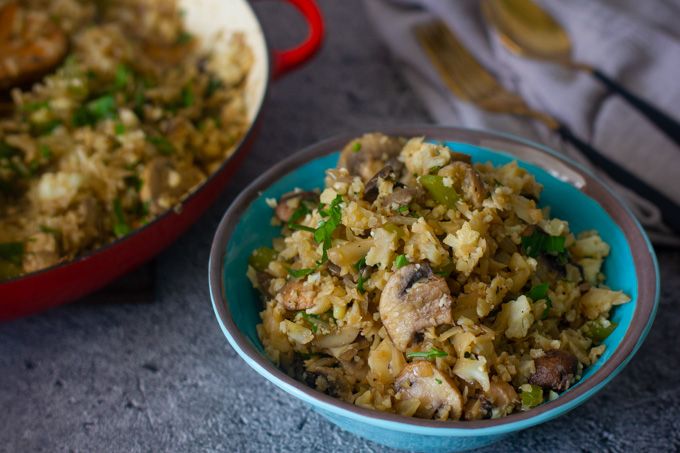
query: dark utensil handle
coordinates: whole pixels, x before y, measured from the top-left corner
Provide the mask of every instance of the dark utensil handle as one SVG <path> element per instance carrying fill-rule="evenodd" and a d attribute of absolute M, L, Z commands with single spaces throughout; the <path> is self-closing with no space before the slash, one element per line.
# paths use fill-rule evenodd
<path fill-rule="evenodd" d="M 615 81 L 595 68 L 592 73 L 598 79 L 602 82 L 611 90 L 620 95 L 634 107 L 643 114 L 672 140 L 680 146 L 680 123 L 663 112 L 631 92 Z"/>
<path fill-rule="evenodd" d="M 632 190 L 653 203 L 660 209 L 664 222 L 676 232 L 680 234 L 680 206 L 663 194 L 661 193 L 615 162 L 611 160 L 591 146 L 577 137 L 565 126 L 561 125 L 557 130 L 558 134 L 564 139 L 568 141 L 581 151 L 593 164 L 601 168 L 615 180 L 624 186 Z"/>

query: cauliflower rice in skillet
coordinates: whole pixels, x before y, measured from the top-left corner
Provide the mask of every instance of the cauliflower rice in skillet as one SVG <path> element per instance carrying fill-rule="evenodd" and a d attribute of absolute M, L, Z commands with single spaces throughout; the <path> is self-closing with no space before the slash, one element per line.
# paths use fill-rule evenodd
<path fill-rule="evenodd" d="M 182 13 L 174 0 L 119 0 L 112 2 L 89 0 L 24 0 L 17 2 L 0 0 L 0 281 L 64 262 L 130 233 L 176 205 L 211 174 L 229 157 L 249 127 L 244 98 L 245 82 L 253 57 L 241 34 L 233 34 L 220 52 L 208 52 L 183 28 Z"/>
<path fill-rule="evenodd" d="M 362 407 L 427 419 L 448 420 L 474 420 L 499 417 L 531 408 L 556 397 L 580 379 L 583 370 L 604 354 L 602 342 L 617 325 L 608 320 L 611 307 L 632 300 L 626 295 L 606 287 L 600 269 L 611 248 L 593 230 L 572 234 L 566 221 L 549 217 L 549 208 L 537 208 L 542 186 L 515 162 L 499 167 L 471 161 L 471 157 L 419 138 L 406 139 L 374 133 L 352 140 L 341 153 L 337 168 L 327 170 L 322 193 L 295 191 L 270 202 L 283 234 L 269 247 L 258 248 L 249 259 L 248 278 L 265 296 L 265 307 L 257 330 L 268 357 L 290 375 L 320 391 Z"/>

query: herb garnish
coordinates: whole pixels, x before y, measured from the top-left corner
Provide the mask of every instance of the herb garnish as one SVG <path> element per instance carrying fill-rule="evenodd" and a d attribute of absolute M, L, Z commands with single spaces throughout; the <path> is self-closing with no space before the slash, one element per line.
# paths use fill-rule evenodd
<path fill-rule="evenodd" d="M 404 206 L 399 207 L 396 212 L 399 213 L 404 212 L 409 210 L 409 206 L 408 205 L 404 205 Z"/>
<path fill-rule="evenodd" d="M 174 147 L 167 138 L 160 136 L 154 137 L 147 137 L 147 141 L 153 145 L 161 155 L 168 155 L 174 153 L 175 149 Z"/>
<path fill-rule="evenodd" d="M 311 318 L 319 319 L 321 317 L 318 315 L 310 315 L 303 310 L 296 313 L 301 315 L 306 321 L 310 326 L 315 334 L 316 334 L 318 329 L 317 325 L 313 322 L 312 323 Z"/>
<path fill-rule="evenodd" d="M 359 275 L 357 283 L 357 287 L 358 291 L 363 295 L 366 291 L 363 286 L 365 280 L 362 275 L 361 268 L 365 265 L 366 255 L 364 255 L 353 267 L 358 270 L 359 270 Z"/>
<path fill-rule="evenodd" d="M 354 152 L 358 152 L 361 148 L 361 143 L 357 141 L 358 142 L 355 142 L 352 148 L 353 153 Z"/>
<path fill-rule="evenodd" d="M 24 253 L 24 245 L 20 242 L 10 242 L 6 243 L 0 243 L 0 258 L 10 261 L 17 265 L 21 265 L 21 257 Z"/>
<path fill-rule="evenodd" d="M 130 226 L 125 220 L 125 219 L 120 199 L 116 199 L 113 201 L 114 213 L 116 220 L 113 227 L 115 236 L 123 236 L 128 234 L 133 231 Z"/>
<path fill-rule="evenodd" d="M 115 106 L 115 99 L 113 95 L 106 95 L 88 102 L 83 106 L 77 109 L 72 116 L 73 127 L 94 126 L 99 120 L 112 118 L 116 115 L 114 114 Z"/>
<path fill-rule="evenodd" d="M 318 208 L 319 212 L 322 217 L 328 217 L 328 219 L 322 220 L 313 232 L 315 241 L 324 245 L 322 247 L 323 252 L 321 261 L 318 261 L 316 267 L 311 269 L 302 269 L 296 270 L 284 267 L 290 275 L 296 278 L 313 273 L 328 259 L 327 252 L 332 246 L 332 234 L 335 230 L 340 225 L 342 217 L 342 209 L 339 204 L 343 202 L 342 197 L 339 193 L 332 202 L 327 210 L 323 210 L 324 204 L 319 204 Z"/>
<path fill-rule="evenodd" d="M 40 110 L 44 108 L 49 110 L 50 106 L 48 101 L 43 101 L 45 102 L 38 102 L 25 104 L 21 109 L 22 112 L 34 112 Z"/>
<path fill-rule="evenodd" d="M 428 352 L 411 352 L 406 354 L 406 357 L 409 358 L 421 357 L 429 359 L 433 359 L 437 357 L 441 357 L 448 356 L 448 353 L 431 347 Z"/>
<path fill-rule="evenodd" d="M 547 296 L 547 291 L 550 283 L 546 282 L 539 285 L 532 287 L 530 291 L 524 295 L 531 299 L 535 302 L 542 300 L 546 300 L 546 307 L 543 313 L 542 312 L 541 320 L 545 320 L 548 316 L 549 311 L 552 306 L 552 301 Z"/>
<path fill-rule="evenodd" d="M 530 236 L 523 236 L 521 239 L 521 243 L 524 248 L 526 256 L 534 258 L 537 257 L 540 252 L 550 252 L 565 253 L 565 236 L 550 236 L 540 231 L 536 231 Z"/>
<path fill-rule="evenodd" d="M 410 263 L 407 259 L 405 255 L 406 254 L 402 254 L 398 256 L 397 257 L 395 262 L 396 264 L 396 269 L 398 269 Z"/>
<path fill-rule="evenodd" d="M 54 229 L 44 225 L 40 225 L 40 229 L 45 233 L 52 234 L 61 234 L 61 230 L 57 229 Z"/>

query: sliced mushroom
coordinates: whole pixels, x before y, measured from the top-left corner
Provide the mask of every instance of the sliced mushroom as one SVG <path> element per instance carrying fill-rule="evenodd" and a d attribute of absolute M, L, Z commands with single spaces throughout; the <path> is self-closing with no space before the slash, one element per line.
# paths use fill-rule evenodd
<path fill-rule="evenodd" d="M 311 201 L 316 205 L 319 201 L 319 194 L 312 191 L 304 191 L 302 192 L 292 192 L 282 195 L 276 208 L 274 213 L 276 217 L 285 222 L 289 221 L 300 204 L 305 200 Z"/>
<path fill-rule="evenodd" d="M 398 208 L 407 205 L 411 203 L 417 193 L 417 189 L 413 188 L 399 188 L 394 190 L 391 194 L 384 198 L 382 201 L 383 206 L 390 207 L 394 204 L 396 204 Z"/>
<path fill-rule="evenodd" d="M 306 289 L 303 282 L 291 280 L 283 286 L 277 294 L 276 297 L 277 302 L 287 309 L 292 311 L 305 310 L 311 308 L 315 305 L 314 296 L 315 292 L 311 289 Z"/>
<path fill-rule="evenodd" d="M 402 402 L 408 399 L 417 399 L 421 402 L 414 415 L 419 418 L 430 419 L 434 417 L 438 419 L 448 419 L 459 420 L 463 411 L 463 399 L 459 389 L 450 377 L 434 366 L 428 361 L 420 361 L 409 363 L 395 379 L 394 386 Z"/>
<path fill-rule="evenodd" d="M 54 23 L 47 18 L 34 15 L 21 14 L 21 10 L 16 3 L 7 3 L 0 11 L 0 90 L 7 90 L 16 86 L 26 86 L 39 80 L 44 76 L 52 71 L 61 63 L 68 51 L 68 40 L 64 32 Z M 29 36 L 37 30 L 38 36 Z M 30 23 L 35 21 L 42 21 L 38 24 Z M 18 31 L 18 36 L 11 36 Z"/>
<path fill-rule="evenodd" d="M 354 140 L 347 144 L 343 150 L 338 161 L 337 168 L 346 168 L 350 174 L 361 176 L 364 181 L 367 181 L 381 168 L 385 166 L 386 161 L 397 156 L 405 144 L 405 140 L 401 138 L 390 137 L 379 133 L 371 133 Z"/>
<path fill-rule="evenodd" d="M 472 161 L 471 155 L 451 150 L 448 151 L 450 151 L 451 161 L 453 162 L 460 161 L 471 165 Z"/>
<path fill-rule="evenodd" d="M 359 333 L 359 329 L 352 326 L 347 326 L 337 332 L 328 334 L 313 341 L 314 345 L 320 348 L 338 348 L 352 343 L 357 337 Z"/>
<path fill-rule="evenodd" d="M 328 395 L 342 399 L 346 401 L 351 401 L 353 391 L 353 387 L 339 369 L 321 366 L 319 367 L 313 367 L 308 370 L 308 375 L 306 381 L 314 386 L 318 390 L 328 394 Z"/>
<path fill-rule="evenodd" d="M 465 189 L 470 195 L 475 207 L 477 208 L 481 208 L 482 204 L 488 193 L 488 189 L 481 179 L 477 170 L 469 166 L 466 171 L 466 182 L 467 186 Z"/>
<path fill-rule="evenodd" d="M 494 406 L 489 401 L 484 398 L 469 398 L 466 403 L 464 408 L 463 415 L 463 419 L 467 421 L 482 420 L 480 419 L 488 418 Z"/>
<path fill-rule="evenodd" d="M 568 390 L 577 371 L 578 367 L 578 359 L 573 353 L 563 350 L 553 350 L 547 352 L 542 356 L 534 359 L 536 372 L 530 376 L 529 383 L 543 388 L 553 390 L 559 393 Z"/>
<path fill-rule="evenodd" d="M 379 188 L 380 180 L 386 180 L 392 172 L 392 167 L 389 166 L 385 166 L 370 179 L 366 184 L 364 188 L 363 199 L 369 202 L 372 202 L 376 200 L 379 194 Z"/>
<path fill-rule="evenodd" d="M 330 274 L 340 278 L 343 276 L 341 267 L 327 260 L 326 265 L 327 269 L 329 273 Z"/>
<path fill-rule="evenodd" d="M 273 297 L 274 295 L 270 291 L 270 283 L 273 278 L 274 277 L 267 272 L 263 271 L 256 271 L 256 279 L 258 283 L 259 288 L 264 295 L 268 297 Z"/>
<path fill-rule="evenodd" d="M 417 222 L 417 219 L 413 217 L 402 216 L 400 215 L 395 215 L 397 216 L 392 216 L 387 218 L 388 223 L 391 223 L 397 225 L 412 225 Z"/>
<path fill-rule="evenodd" d="M 152 213 L 157 214 L 163 212 L 168 209 L 174 204 L 191 188 L 200 182 L 204 175 L 196 168 L 191 166 L 184 168 L 176 167 L 174 163 L 168 158 L 164 157 L 155 157 L 146 166 L 142 174 L 143 185 L 140 191 L 140 199 L 144 202 L 150 202 L 149 208 Z"/>
<path fill-rule="evenodd" d="M 490 382 L 489 390 L 488 390 L 481 395 L 494 406 L 504 412 L 511 406 L 518 401 L 518 397 L 517 393 L 512 385 L 500 379 L 496 375 Z"/>
<path fill-rule="evenodd" d="M 445 279 L 434 274 L 430 265 L 426 263 L 413 263 L 404 266 L 397 270 L 389 279 L 382 292 L 379 304 L 379 311 L 382 322 L 395 347 L 403 352 L 413 341 L 416 333 L 428 327 L 452 323 L 452 307 L 453 301 Z"/>

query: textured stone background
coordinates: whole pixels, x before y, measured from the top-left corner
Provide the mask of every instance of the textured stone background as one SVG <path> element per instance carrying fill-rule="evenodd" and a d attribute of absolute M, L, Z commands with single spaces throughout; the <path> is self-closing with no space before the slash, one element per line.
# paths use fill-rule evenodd
<path fill-rule="evenodd" d="M 261 134 L 248 160 L 223 195 L 187 234 L 155 259 L 155 299 L 145 302 L 132 302 L 121 296 L 73 303 L 42 314 L 0 325 L 0 452 L 131 451 L 193 452 L 204 451 L 249 452 L 366 452 L 393 451 L 339 429 L 259 376 L 237 356 L 219 329 L 210 302 L 207 281 L 208 250 L 218 221 L 237 193 L 272 162 L 314 142 L 339 133 L 376 130 L 386 125 L 429 122 L 428 115 L 403 81 L 367 23 L 357 0 L 320 0 L 328 27 L 324 50 L 311 64 L 273 85 Z M 680 451 L 680 390 L 678 375 L 680 340 L 680 310 L 677 301 L 680 290 L 680 252 L 659 249 L 662 286 L 658 316 L 648 338 L 632 361 L 603 391 L 577 409 L 549 423 L 522 432 L 501 443 L 478 451 L 535 452 Z M 305 35 L 304 24 L 293 10 L 277 2 L 261 2 L 255 7 L 275 48 L 289 46 Z"/>

